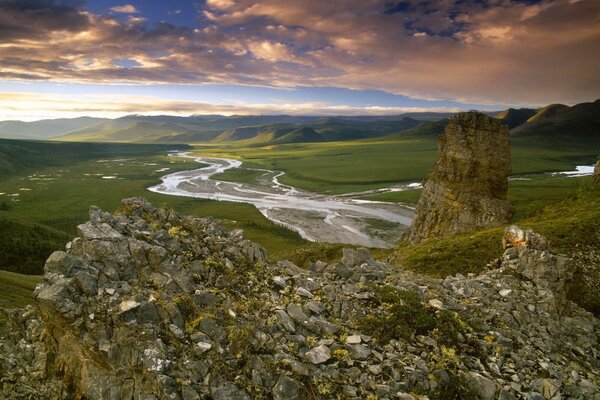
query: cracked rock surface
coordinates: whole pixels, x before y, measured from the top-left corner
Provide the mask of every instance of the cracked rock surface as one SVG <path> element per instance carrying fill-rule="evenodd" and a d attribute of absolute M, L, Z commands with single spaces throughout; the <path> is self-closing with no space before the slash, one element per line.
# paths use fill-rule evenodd
<path fill-rule="evenodd" d="M 126 199 L 114 215 L 92 206 L 89 222 L 78 226 L 78 237 L 47 259 L 44 282 L 35 290 L 35 304 L 23 309 L 5 311 L 10 320 L 0 333 L 0 397 L 14 399 L 330 399 L 435 399 L 451 392 L 464 399 L 599 399 L 599 322 L 592 314 L 567 301 L 564 295 L 570 278 L 570 259 L 552 253 L 539 235 L 513 226 L 506 232 L 504 256 L 479 275 L 457 275 L 441 280 L 395 270 L 372 258 L 366 249 L 344 249 L 344 257 L 337 263 L 314 262 L 306 270 L 286 261 L 270 263 L 263 248 L 243 238 L 241 230 L 228 232 L 214 219 L 186 217 L 165 209 L 156 209 L 142 198 Z"/>

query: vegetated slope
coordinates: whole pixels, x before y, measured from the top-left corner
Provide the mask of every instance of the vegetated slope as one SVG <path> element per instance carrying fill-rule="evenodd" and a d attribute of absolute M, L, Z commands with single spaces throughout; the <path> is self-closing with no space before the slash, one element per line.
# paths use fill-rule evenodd
<path fill-rule="evenodd" d="M 597 146 L 596 149 L 600 148 L 600 99 L 590 103 L 583 103 L 567 108 L 563 106 L 554 106 L 542 111 L 527 122 L 512 130 L 511 134 L 515 140 L 526 141 L 544 147 L 555 145 L 565 146 L 568 148 Z"/>
<path fill-rule="evenodd" d="M 575 259 L 574 283 L 569 294 L 571 299 L 595 314 L 600 315 L 600 248 L 600 188 L 585 184 L 571 196 L 561 201 L 545 206 L 532 215 L 516 222 L 519 226 L 530 228 L 548 238 L 552 250 L 557 253 L 565 253 Z M 499 245 L 505 226 L 439 238 L 432 239 L 413 246 L 401 245 L 393 257 L 395 263 L 407 268 L 434 276 L 443 277 L 459 273 L 480 272 L 487 262 L 499 258 L 503 251 Z"/>
<path fill-rule="evenodd" d="M 80 117 L 69 119 L 49 119 L 31 122 L 15 121 L 0 121 L 0 138 L 15 139 L 47 139 L 60 134 L 104 122 L 108 119 L 87 117 Z"/>
<path fill-rule="evenodd" d="M 40 141 L 31 141 L 0 139 L 0 180 L 16 173 L 31 171 L 42 167 L 67 166 L 77 162 L 112 156 L 113 157 L 164 152 L 170 150 L 187 148 L 187 145 L 149 145 L 102 143 L 71 143 Z"/>
<path fill-rule="evenodd" d="M 544 107 L 538 109 L 535 114 L 528 119 L 528 122 L 533 122 L 548 118 L 560 113 L 563 111 L 567 110 L 571 107 L 561 104 L 551 104 Z"/>
<path fill-rule="evenodd" d="M 391 135 L 390 134 L 390 138 L 412 138 L 410 137 L 418 138 L 425 137 L 434 138 L 442 133 L 449 120 L 446 118 L 444 119 L 424 122 L 413 128 Z"/>
<path fill-rule="evenodd" d="M 327 117 L 261 116 L 206 117 L 200 116 L 184 117 L 162 116 L 145 116 L 133 115 L 103 122 L 72 131 L 55 138 L 67 141 L 131 142 L 195 143 L 213 141 L 221 142 L 240 141 L 264 145 L 274 141 L 278 143 L 294 143 L 299 142 L 349 140 L 382 136 L 412 128 L 424 122 L 416 118 L 400 117 Z M 286 139 L 280 139 L 293 131 L 298 131 Z M 306 131 L 311 128 L 314 132 Z"/>
<path fill-rule="evenodd" d="M 36 285 L 42 281 L 42 277 L 38 276 L 26 275 L 0 270 L 0 308 L 10 308 L 23 307 L 31 303 L 33 290 L 35 289 Z M 3 318 L 2 312 L 0 315 L 0 323 L 2 322 Z"/>
<path fill-rule="evenodd" d="M 188 143 L 209 141 L 214 139 L 225 131 L 243 127 L 277 123 L 299 123 L 314 119 L 310 117 L 276 116 L 197 116 L 183 117 L 163 115 L 155 116 L 131 115 L 107 121 L 56 137 L 55 139 L 73 141 L 99 141 L 104 142 L 108 141 L 127 142 L 151 142 Z"/>
<path fill-rule="evenodd" d="M 97 208 L 90 209 L 90 221 L 78 228 L 78 238 L 67 251 L 53 254 L 32 308 L 11 312 L 7 329 L 0 330 L 0 369 L 3 373 L 2 398 L 58 398 L 65 390 L 88 399 L 106 399 L 106 393 L 129 394 L 136 398 L 295 399 L 382 398 L 392 394 L 398 398 L 462 399 L 535 398 L 551 392 L 554 398 L 593 398 L 600 386 L 595 350 L 598 346 L 597 319 L 565 301 L 566 258 L 547 253 L 543 246 L 512 247 L 506 251 L 504 261 L 492 270 L 474 277 L 458 276 L 442 281 L 397 270 L 373 259 L 366 249 L 345 249 L 342 259 L 332 263 L 314 262 L 306 271 L 289 262 L 270 263 L 261 247 L 245 239 L 239 231 L 228 232 L 211 219 L 183 217 L 169 209 L 157 209 L 141 198 L 125 200 L 113 216 Z M 40 353 L 53 362 L 39 362 Z M 505 355 L 499 368 L 498 354 Z"/>
<path fill-rule="evenodd" d="M 516 109 L 510 108 L 501 112 L 495 116 L 498 119 L 510 129 L 514 128 L 528 121 L 532 116 L 536 115 L 537 110 L 533 109 L 525 108 Z"/>
<path fill-rule="evenodd" d="M 65 233 L 41 224 L 34 223 L 9 215 L 7 212 L 11 204 L 3 201 L 0 206 L 3 210 L 0 213 L 0 270 L 5 270 L 27 274 L 40 274 L 40 265 L 43 265 L 45 259 L 54 251 L 63 247 L 69 239 L 69 235 Z"/>

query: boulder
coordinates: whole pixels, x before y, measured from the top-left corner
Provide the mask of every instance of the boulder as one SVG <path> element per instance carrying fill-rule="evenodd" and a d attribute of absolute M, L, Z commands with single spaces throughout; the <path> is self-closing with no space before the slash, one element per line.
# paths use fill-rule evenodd
<path fill-rule="evenodd" d="M 479 112 L 464 112 L 452 117 L 439 139 L 439 157 L 430 176 L 425 180 L 423 189 L 408 237 L 410 243 L 415 244 L 427 239 L 473 230 L 479 228 L 504 224 L 509 222 L 514 212 L 514 208 L 507 200 L 507 178 L 511 170 L 510 141 L 507 128 L 497 120 Z"/>
<path fill-rule="evenodd" d="M 366 249 L 345 250 L 343 260 L 305 270 L 287 261 L 272 263 L 238 232 L 228 233 L 213 219 L 182 217 L 170 210 L 156 209 L 144 199 L 128 199 L 114 216 L 93 206 L 89 219 L 66 252 L 54 252 L 48 259 L 44 281 L 34 291 L 34 304 L 20 310 L 0 310 L 4 317 L 0 327 L 0 399 L 59 399 L 63 398 L 184 400 L 211 399 L 391 398 L 414 399 L 410 392 L 434 399 L 448 389 L 454 398 L 514 399 L 531 398 L 572 398 L 593 399 L 600 387 L 598 319 L 573 304 L 566 307 L 566 288 L 572 268 L 567 258 L 549 252 L 546 239 L 534 232 L 514 226 L 506 230 L 504 259 L 479 274 L 448 276 L 443 281 L 390 267 L 372 258 Z"/>

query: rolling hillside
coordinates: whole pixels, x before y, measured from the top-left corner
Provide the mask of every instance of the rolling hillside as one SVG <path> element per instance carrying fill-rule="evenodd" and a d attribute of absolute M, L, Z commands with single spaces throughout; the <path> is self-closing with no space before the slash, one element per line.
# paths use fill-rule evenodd
<path fill-rule="evenodd" d="M 226 143 L 233 142 L 250 146 L 295 143 L 343 141 L 384 137 L 411 137 L 434 136 L 442 132 L 450 113 L 425 113 L 409 113 L 397 116 L 349 116 L 329 117 L 276 115 L 258 116 L 243 116 L 197 115 L 186 117 L 162 115 L 153 116 L 131 115 L 114 119 L 101 119 L 84 117 L 75 119 L 46 120 L 34 122 L 6 121 L 0 123 L 0 137 L 44 137 L 59 141 L 80 142 L 155 143 L 204 143 L 209 142 Z M 579 147 L 593 145 L 600 142 L 600 99 L 592 103 L 582 103 L 571 107 L 559 104 L 552 104 L 538 109 L 520 108 L 510 108 L 498 113 L 490 113 L 508 126 L 515 140 L 533 143 L 537 140 L 542 140 L 541 144 Z"/>
<path fill-rule="evenodd" d="M 537 142 L 540 146 L 557 145 L 571 147 L 595 147 L 600 150 L 600 99 L 590 103 L 583 103 L 570 107 L 558 105 L 550 106 L 540 110 L 528 122 L 517 127 L 510 132 L 515 140 L 526 140 L 532 142 Z"/>
<path fill-rule="evenodd" d="M 510 108 L 496 115 L 497 120 L 498 119 L 507 126 L 511 129 L 523 124 L 527 122 L 531 117 L 535 116 L 538 111 L 534 109 L 524 108 L 518 109 Z"/>
<path fill-rule="evenodd" d="M 15 121 L 0 121 L 0 138 L 13 139 L 48 139 L 55 136 L 63 134 L 70 131 L 98 124 L 109 121 L 108 119 L 95 118 L 89 117 L 82 117 L 70 119 L 50 119 L 31 122 Z"/>

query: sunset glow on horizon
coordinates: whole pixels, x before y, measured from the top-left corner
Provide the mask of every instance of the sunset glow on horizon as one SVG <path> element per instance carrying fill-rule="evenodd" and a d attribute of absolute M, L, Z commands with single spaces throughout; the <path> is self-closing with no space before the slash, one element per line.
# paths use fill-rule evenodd
<path fill-rule="evenodd" d="M 115 117 L 128 114 L 225 114 L 382 115 L 416 111 L 498 110 L 511 106 L 540 106 L 552 103 L 570 104 L 595 100 L 600 92 L 600 2 L 593 0 L 476 0 L 464 1 L 442 0 L 416 1 L 354 0 L 280 2 L 276 0 L 176 0 L 167 2 L 150 0 L 117 1 L 113 0 L 0 0 L 0 119 L 35 120 L 45 118 L 88 116 Z"/>

